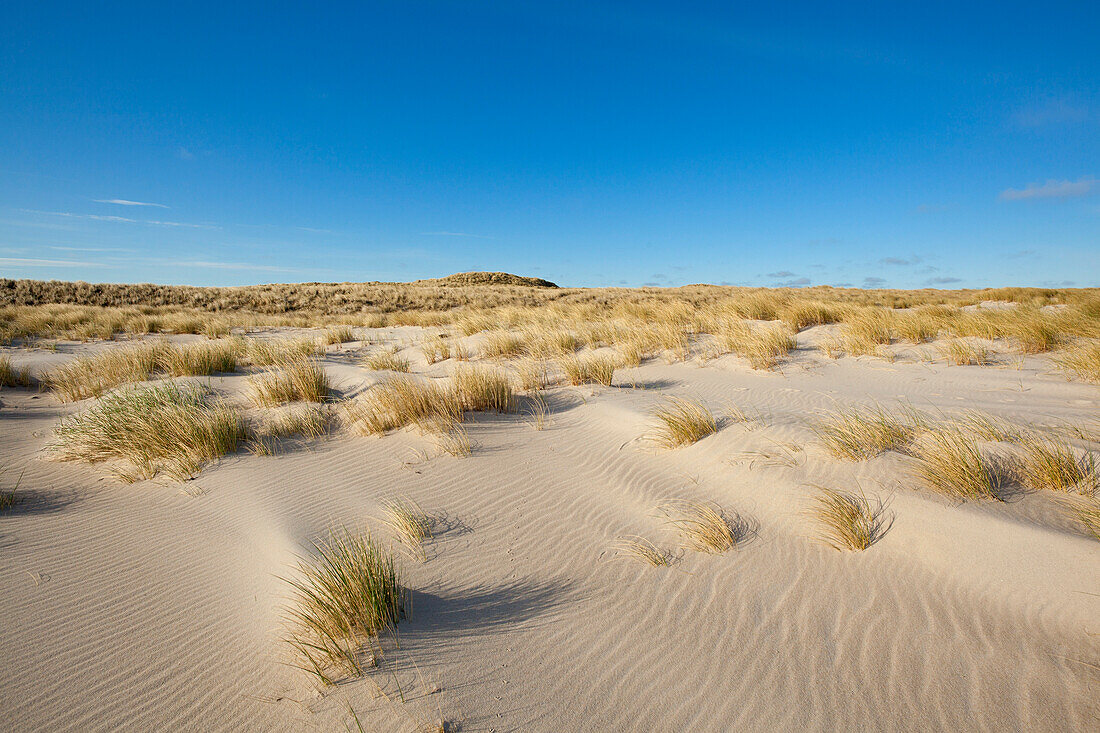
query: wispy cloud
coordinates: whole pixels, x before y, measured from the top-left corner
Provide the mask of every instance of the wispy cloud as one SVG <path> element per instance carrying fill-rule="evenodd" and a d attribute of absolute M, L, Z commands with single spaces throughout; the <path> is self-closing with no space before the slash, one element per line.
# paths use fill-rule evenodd
<path fill-rule="evenodd" d="M 133 252 L 137 250 L 123 248 L 99 248 L 87 247 L 65 246 L 48 246 L 49 249 L 57 251 L 80 252 Z"/>
<path fill-rule="evenodd" d="M 778 272 L 767 273 L 767 277 L 772 278 L 789 278 L 796 277 L 796 273 L 786 270 L 776 271 Z"/>
<path fill-rule="evenodd" d="M 922 258 L 915 255 L 907 259 L 896 257 L 886 257 L 879 260 L 879 263 L 884 265 L 905 266 L 910 266 L 918 264 L 922 262 Z"/>
<path fill-rule="evenodd" d="M 948 276 L 930 278 L 925 284 L 932 285 L 941 285 L 954 284 L 962 282 L 960 278 Z"/>
<path fill-rule="evenodd" d="M 1076 181 L 1050 179 L 1045 184 L 1031 184 L 1023 189 L 1007 189 L 1001 192 L 1000 199 L 1009 201 L 1038 199 L 1078 197 L 1088 195 L 1094 187 L 1097 181 L 1093 178 L 1081 178 Z"/>
<path fill-rule="evenodd" d="M 168 209 L 169 206 L 157 203 L 144 202 L 122 199 L 104 199 L 106 200 L 96 199 L 92 200 L 98 203 L 102 203 L 126 206 L 153 207 Z"/>
<path fill-rule="evenodd" d="M 101 263 L 84 262 L 80 261 L 27 258 L 0 258 L 0 265 L 5 265 L 17 267 L 71 267 L 75 266 L 86 267 L 103 267 Z"/>
<path fill-rule="evenodd" d="M 864 288 L 880 288 L 886 284 L 886 280 L 879 277 L 865 277 L 862 286 Z"/>
<path fill-rule="evenodd" d="M 170 266 L 226 270 L 249 271 L 277 272 L 288 273 L 301 271 L 301 269 L 250 263 L 208 261 L 200 260 L 157 260 L 156 264 Z"/>
<path fill-rule="evenodd" d="M 795 288 L 809 286 L 811 283 L 811 279 L 804 277 L 797 278 L 773 283 L 774 287 Z"/>
<path fill-rule="evenodd" d="M 462 232 L 440 231 L 434 231 L 430 232 L 421 232 L 421 236 L 438 236 L 461 237 L 485 239 L 496 239 L 496 237 Z"/>
<path fill-rule="evenodd" d="M 221 229 L 217 226 L 209 224 L 198 224 L 172 221 L 136 219 L 111 215 L 81 214 L 70 212 L 57 212 L 23 209 L 23 213 L 35 214 L 73 219 L 78 219 L 117 223 L 137 224 L 155 226 L 203 229 L 208 230 Z"/>

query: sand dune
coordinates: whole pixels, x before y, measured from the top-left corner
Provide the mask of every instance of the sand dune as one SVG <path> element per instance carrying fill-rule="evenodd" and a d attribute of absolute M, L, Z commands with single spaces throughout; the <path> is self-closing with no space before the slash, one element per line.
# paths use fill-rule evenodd
<path fill-rule="evenodd" d="M 355 712 L 367 730 L 415 730 L 440 718 L 467 730 L 1091 730 L 1099 721 L 1100 546 L 1041 492 L 1017 492 L 1006 502 L 956 502 L 919 488 L 908 475 L 912 459 L 892 451 L 864 462 L 839 462 L 817 445 L 806 418 L 840 404 L 905 405 L 943 415 L 974 408 L 1022 424 L 1050 425 L 1095 420 L 1100 402 L 1097 386 L 1065 381 L 1043 357 L 1024 357 L 1015 368 L 956 367 L 907 359 L 827 358 L 802 349 L 776 373 L 751 371 L 734 357 L 618 370 L 614 387 L 556 387 L 547 391 L 552 420 L 538 432 L 520 415 L 477 414 L 467 427 L 475 449 L 467 459 L 440 454 L 430 439 L 410 430 L 373 438 L 340 433 L 269 456 L 235 453 L 184 484 L 159 479 L 121 485 L 99 466 L 49 461 L 43 451 L 59 418 L 84 407 L 27 390 L 4 390 L 0 424 L 5 489 L 22 470 L 22 502 L 0 516 L 0 616 L 3 626 L 1 708 L 17 730 L 345 730 Z M 411 616 L 399 624 L 400 645 L 363 678 L 321 690 L 291 665 L 280 638 L 288 572 L 309 541 L 336 523 L 367 528 L 389 545 L 394 539 L 379 520 L 383 499 L 406 496 L 440 518 L 424 564 L 398 552 L 412 598 Z M 820 543 L 805 511 L 813 484 L 862 489 L 885 501 L 890 530 L 866 552 L 838 552 Z M 756 535 L 727 554 L 687 552 L 655 507 L 672 498 L 707 500 L 755 520 Z M 663 450 L 645 440 L 653 408 L 669 395 L 698 399 L 720 413 L 732 404 L 761 420 L 746 424 L 726 419 L 717 433 L 683 449 Z M 323 362 L 338 391 L 351 397 L 381 378 L 332 346 Z M 655 569 L 614 553 L 616 537 L 637 534 L 674 553 L 673 566 Z M 109 344 L 62 344 L 58 353 L 6 349 L 15 364 L 36 371 Z M 196 378 L 229 396 L 243 394 L 245 375 Z M 406 348 L 414 372 L 444 378 L 452 362 L 428 365 L 415 348 Z M 380 329 L 386 338 L 410 341 L 419 329 Z M 829 331 L 820 326 L 798 334 L 802 346 Z"/>

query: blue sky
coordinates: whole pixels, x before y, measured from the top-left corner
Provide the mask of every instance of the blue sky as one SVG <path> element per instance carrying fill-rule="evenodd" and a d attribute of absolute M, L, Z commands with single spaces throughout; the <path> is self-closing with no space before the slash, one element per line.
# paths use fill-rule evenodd
<path fill-rule="evenodd" d="M 5 3 L 0 11 L 0 276 L 217 285 L 309 281 L 406 280 L 472 270 L 498 270 L 541 276 L 566 285 L 813 284 L 901 287 L 972 287 L 1014 284 L 1100 286 L 1100 3 L 623 3 L 409 2 L 380 3 Z"/>

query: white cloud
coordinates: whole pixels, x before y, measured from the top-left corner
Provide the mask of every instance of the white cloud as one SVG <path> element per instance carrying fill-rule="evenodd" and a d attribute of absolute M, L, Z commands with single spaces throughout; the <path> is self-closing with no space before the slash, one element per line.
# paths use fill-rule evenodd
<path fill-rule="evenodd" d="M 488 239 L 497 239 L 494 237 L 483 235 L 459 232 L 443 231 L 433 231 L 431 232 L 422 232 L 421 235 L 426 236 L 441 236 L 462 237 Z"/>
<path fill-rule="evenodd" d="M 104 200 L 96 199 L 95 202 L 127 206 L 154 207 L 167 209 L 171 207 L 162 204 L 136 201 L 121 199 L 110 199 Z"/>
<path fill-rule="evenodd" d="M 1091 192 L 1096 183 L 1096 178 L 1082 178 L 1075 181 L 1050 179 L 1045 184 L 1031 184 L 1023 189 L 1007 189 L 1001 192 L 1000 196 L 1001 200 L 1021 200 L 1055 198 L 1064 198 L 1084 196 Z"/>
<path fill-rule="evenodd" d="M 298 268 L 292 268 L 246 263 L 224 262 L 196 260 L 172 261 L 156 261 L 156 264 L 161 265 L 210 269 L 239 270 L 274 272 L 300 272 Z"/>
<path fill-rule="evenodd" d="M 54 212 L 22 209 L 24 213 L 36 214 L 74 219 L 80 219 L 118 223 L 139 224 L 155 226 L 191 228 L 208 230 L 221 229 L 215 225 L 186 223 L 182 222 L 155 220 L 141 220 L 111 215 L 81 214 L 69 212 Z"/>
<path fill-rule="evenodd" d="M 0 258 L 0 265 L 5 265 L 19 267 L 69 267 L 73 266 L 90 267 L 102 267 L 103 265 L 98 263 L 64 260 L 57 260 L 30 258 Z"/>

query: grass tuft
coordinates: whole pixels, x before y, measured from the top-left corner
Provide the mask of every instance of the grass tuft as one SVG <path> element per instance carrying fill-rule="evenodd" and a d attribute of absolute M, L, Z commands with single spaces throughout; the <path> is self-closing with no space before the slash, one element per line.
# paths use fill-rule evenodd
<path fill-rule="evenodd" d="M 820 442 L 834 457 L 854 461 L 870 459 L 887 451 L 903 448 L 913 436 L 912 426 L 899 420 L 885 412 L 879 405 L 871 408 L 842 408 L 826 416 L 812 426 Z"/>
<path fill-rule="evenodd" d="M 657 509 L 666 516 L 668 522 L 676 527 L 687 541 L 689 548 L 701 552 L 716 554 L 724 553 L 750 537 L 754 530 L 753 523 L 735 513 L 729 515 L 713 502 L 684 501 L 667 502 Z"/>
<path fill-rule="evenodd" d="M 490 411 L 502 413 L 511 413 L 516 411 L 517 403 L 516 396 L 507 373 L 495 368 L 478 365 L 460 365 L 453 372 L 452 382 L 456 397 L 464 410 L 477 411 Z"/>
<path fill-rule="evenodd" d="M 168 347 L 162 341 L 110 349 L 95 355 L 83 356 L 47 371 L 43 379 L 46 386 L 62 401 L 76 401 L 99 396 L 111 389 L 126 384 L 148 380 L 156 369 L 161 353 Z"/>
<path fill-rule="evenodd" d="M 559 362 L 570 384 L 574 386 L 590 383 L 601 384 L 605 386 L 611 386 L 616 366 L 616 359 L 609 355 L 568 356 Z"/>
<path fill-rule="evenodd" d="M 818 494 L 812 498 L 812 502 L 805 513 L 819 524 L 818 539 L 839 551 L 850 550 L 859 551 L 867 549 L 882 537 L 889 528 L 884 519 L 885 508 L 881 501 L 871 502 L 861 490 L 857 492 L 846 492 L 825 487 L 817 486 Z"/>
<path fill-rule="evenodd" d="M 433 518 L 425 513 L 415 502 L 405 499 L 383 501 L 383 522 L 418 561 L 422 562 L 427 558 L 423 546 L 425 541 L 432 538 Z"/>
<path fill-rule="evenodd" d="M 190 376 L 205 376 L 217 373 L 231 373 L 237 370 L 239 357 L 243 349 L 243 344 L 239 339 L 222 339 L 168 347 L 159 352 L 159 364 L 171 377 Z"/>
<path fill-rule="evenodd" d="M 1074 492 L 1091 495 L 1096 489 L 1100 479 L 1094 454 L 1090 453 L 1080 456 L 1067 441 L 1053 436 L 1043 437 L 1030 434 L 1018 438 L 1017 442 L 1023 453 L 1017 472 L 1020 482 L 1026 487 L 1037 490 L 1049 490 L 1065 492 Z"/>
<path fill-rule="evenodd" d="M 1057 497 L 1059 503 L 1071 517 L 1079 521 L 1094 538 L 1100 541 L 1100 501 L 1095 497 L 1066 495 Z"/>
<path fill-rule="evenodd" d="M 290 358 L 276 364 L 273 370 L 250 379 L 251 396 L 254 403 L 260 406 L 273 406 L 297 401 L 314 402 L 323 402 L 330 394 L 330 385 L 322 365 L 316 359 L 304 356 L 299 356 Z"/>
<path fill-rule="evenodd" d="M 108 394 L 87 410 L 64 418 L 56 429 L 51 451 L 61 459 L 93 462 L 116 460 L 125 464 L 117 475 L 128 482 L 150 477 L 162 472 L 180 480 L 192 477 L 203 464 L 235 450 L 246 437 L 246 427 L 239 413 L 231 407 L 211 402 L 204 390 L 197 387 L 184 387 L 171 382 L 163 382 L 152 386 L 127 388 Z"/>
<path fill-rule="evenodd" d="M 665 405 L 654 411 L 653 416 L 658 420 L 651 438 L 660 445 L 667 448 L 674 448 L 691 444 L 718 431 L 718 421 L 712 412 L 700 402 L 678 398 L 668 398 Z"/>
<path fill-rule="evenodd" d="M 953 339 L 938 347 L 940 353 L 949 363 L 960 366 L 985 366 L 991 363 L 992 359 L 990 351 L 982 346 L 961 338 Z"/>
<path fill-rule="evenodd" d="M 314 542 L 312 556 L 298 560 L 296 578 L 286 580 L 294 592 L 286 612 L 290 628 L 286 640 L 297 654 L 297 666 L 327 685 L 334 684 L 344 677 L 362 675 L 364 667 L 360 657 L 363 646 L 395 627 L 406 611 L 406 595 L 393 558 L 366 534 L 354 534 L 345 528 L 331 531 L 328 538 Z"/>
<path fill-rule="evenodd" d="M 1081 341 L 1053 358 L 1054 363 L 1065 373 L 1093 383 L 1100 383 L 1100 341 Z"/>
<path fill-rule="evenodd" d="M 668 551 L 660 549 L 647 539 L 637 536 L 625 536 L 617 538 L 614 547 L 617 555 L 630 557 L 645 563 L 653 567 L 666 567 L 672 565 L 672 556 Z"/>
<path fill-rule="evenodd" d="M 1001 499 L 999 491 L 1003 482 L 999 472 L 982 453 L 973 439 L 956 427 L 949 426 L 927 431 L 913 443 L 912 452 L 915 461 L 912 474 L 927 488 L 957 499 Z"/>
<path fill-rule="evenodd" d="M 399 347 L 393 346 L 370 355 L 363 361 L 363 365 L 372 370 L 379 371 L 390 371 L 402 373 L 408 373 L 410 370 L 410 363 L 408 359 L 398 355 Z"/>
<path fill-rule="evenodd" d="M 429 426 L 434 423 L 453 424 L 462 421 L 462 405 L 453 390 L 440 386 L 435 383 L 409 377 L 400 377 L 385 381 L 373 386 L 362 396 L 344 403 L 344 412 L 347 423 L 360 434 L 381 434 L 413 424 Z"/>

